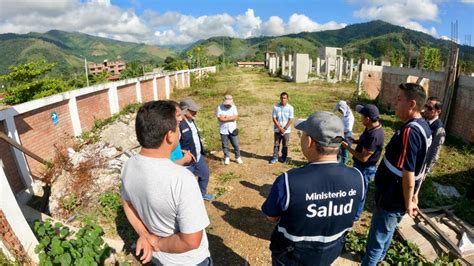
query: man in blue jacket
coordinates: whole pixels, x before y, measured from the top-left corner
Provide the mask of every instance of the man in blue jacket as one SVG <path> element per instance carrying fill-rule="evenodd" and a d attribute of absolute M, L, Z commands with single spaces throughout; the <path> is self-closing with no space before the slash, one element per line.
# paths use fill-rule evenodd
<path fill-rule="evenodd" d="M 362 175 L 359 170 L 338 163 L 337 156 L 344 134 L 342 120 L 334 114 L 327 112 L 315 112 L 307 120 L 296 125 L 295 129 L 303 131 L 300 138 L 302 152 L 309 162 L 305 167 L 293 169 L 279 176 L 274 183 L 268 197 L 262 206 L 262 210 L 269 219 L 278 223 L 271 237 L 270 249 L 272 253 L 272 265 L 329 265 L 338 257 L 342 250 L 347 232 L 351 229 L 355 215 L 364 194 L 364 184 Z"/>
<path fill-rule="evenodd" d="M 211 201 L 215 199 L 215 196 L 207 193 L 207 188 L 209 180 L 209 170 L 205 160 L 205 155 L 204 150 L 198 130 L 194 120 L 195 117 L 200 108 L 192 99 L 188 98 L 180 102 L 181 109 L 187 110 L 184 115 L 184 119 L 180 122 L 179 126 L 181 135 L 180 142 L 181 148 L 184 150 L 189 150 L 193 155 L 196 160 L 185 165 L 192 173 L 198 177 L 198 183 L 204 200 Z"/>

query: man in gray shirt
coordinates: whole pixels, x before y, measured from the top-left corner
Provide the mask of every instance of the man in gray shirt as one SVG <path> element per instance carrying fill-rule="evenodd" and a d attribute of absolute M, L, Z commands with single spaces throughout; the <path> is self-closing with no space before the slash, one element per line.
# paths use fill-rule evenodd
<path fill-rule="evenodd" d="M 140 153 L 130 158 L 122 170 L 122 194 L 124 211 L 129 221 L 139 236 L 136 249 L 137 256 L 142 253 L 141 259 L 144 264 L 153 258 L 153 263 L 167 265 L 212 265 L 205 228 L 210 224 L 203 201 L 200 190 L 193 174 L 184 167 L 174 164 L 170 159 L 170 153 L 177 145 L 179 141 L 179 133 L 178 118 L 180 114 L 176 109 L 176 103 L 169 101 L 152 101 L 145 104 L 139 109 L 136 120 L 136 133 L 138 141 L 142 147 Z"/>

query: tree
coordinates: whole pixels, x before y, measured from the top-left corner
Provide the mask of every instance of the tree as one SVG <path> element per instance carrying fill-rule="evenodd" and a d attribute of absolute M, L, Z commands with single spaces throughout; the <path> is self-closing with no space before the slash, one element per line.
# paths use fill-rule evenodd
<path fill-rule="evenodd" d="M 45 60 L 36 61 L 9 67 L 10 73 L 0 76 L 0 80 L 3 80 L 7 82 L 7 86 L 5 90 L 5 98 L 3 99 L 3 103 L 10 104 L 17 104 L 59 93 L 69 90 L 71 87 L 65 84 L 65 82 L 59 79 L 45 76 L 46 74 L 52 70 L 56 65 L 55 63 L 48 64 Z"/>
<path fill-rule="evenodd" d="M 441 56 L 440 49 L 436 48 L 424 47 L 422 48 L 423 52 L 423 68 L 431 70 L 439 70 L 441 65 Z"/>
<path fill-rule="evenodd" d="M 126 67 L 120 74 L 120 78 L 123 79 L 139 77 L 144 75 L 144 66 L 138 61 L 132 61 L 128 63 L 127 63 Z"/>

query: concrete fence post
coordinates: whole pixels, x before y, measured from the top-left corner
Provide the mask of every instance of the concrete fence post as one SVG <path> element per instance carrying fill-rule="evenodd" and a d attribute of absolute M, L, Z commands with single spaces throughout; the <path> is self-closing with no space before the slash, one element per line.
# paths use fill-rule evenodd
<path fill-rule="evenodd" d="M 110 84 L 110 88 L 108 90 L 108 94 L 110 109 L 112 115 L 119 112 L 119 105 L 118 100 L 117 87 L 115 83 L 111 83 L 113 84 Z"/>
<path fill-rule="evenodd" d="M 80 120 L 79 113 L 78 111 L 76 97 L 71 97 L 68 102 L 69 111 L 71 119 L 72 126 L 73 128 L 74 136 L 79 136 L 82 134 L 82 130 Z"/>
<path fill-rule="evenodd" d="M 26 203 L 28 201 L 31 195 L 34 195 L 34 192 L 32 188 L 33 179 L 32 179 L 26 158 L 23 152 L 15 148 L 11 147 L 12 150 L 23 182 L 27 188 L 28 192 L 30 196 L 28 195 L 24 198 L 19 199 L 22 203 Z M 19 144 L 21 144 L 21 140 L 20 140 L 13 116 L 8 116 L 10 117 L 6 117 L 5 122 L 6 129 L 9 137 L 13 139 Z M 2 167 L 0 167 L 0 170 L 3 171 Z M 6 186 L 9 188 L 11 187 L 8 185 Z"/>
<path fill-rule="evenodd" d="M 136 95 L 137 101 L 138 103 L 142 103 L 141 87 L 140 81 L 141 80 L 137 79 L 135 89 L 136 87 Z"/>
<path fill-rule="evenodd" d="M 38 257 L 34 250 L 38 243 L 38 242 L 35 236 L 27 222 L 17 202 L 8 182 L 5 174 L 2 167 L 0 167 L 0 208 L 3 212 L 12 230 L 33 262 L 39 263 Z"/>

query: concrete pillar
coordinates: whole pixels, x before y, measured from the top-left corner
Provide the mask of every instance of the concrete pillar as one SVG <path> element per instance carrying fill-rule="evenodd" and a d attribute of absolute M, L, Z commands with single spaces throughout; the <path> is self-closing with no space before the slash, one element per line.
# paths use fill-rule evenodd
<path fill-rule="evenodd" d="M 288 57 L 288 77 L 293 78 L 293 74 L 292 70 L 293 60 L 292 54 L 289 54 Z"/>
<path fill-rule="evenodd" d="M 368 59 L 364 59 L 364 64 L 367 65 L 368 63 Z"/>
<path fill-rule="evenodd" d="M 5 216 L 9 225 L 19 241 L 34 263 L 39 263 L 38 255 L 34 251 L 35 247 L 39 244 L 34 234 L 24 216 L 12 190 L 11 189 L 6 176 L 4 172 L 2 167 L 0 167 L 0 208 Z"/>
<path fill-rule="evenodd" d="M 313 69 L 312 63 L 313 63 L 311 58 L 309 58 L 309 68 L 308 72 L 309 74 L 312 73 L 312 67 Z"/>
<path fill-rule="evenodd" d="M 303 83 L 308 81 L 308 72 L 310 59 L 308 54 L 303 54 L 295 53 L 294 58 L 294 72 L 293 81 L 297 83 Z"/>
<path fill-rule="evenodd" d="M 353 72 L 353 65 L 354 61 L 351 57 L 349 65 L 349 80 L 352 80 Z"/>
<path fill-rule="evenodd" d="M 316 75 L 319 76 L 320 72 L 320 65 L 321 61 L 320 63 L 320 59 L 321 58 L 317 57 L 316 62 Z"/>
<path fill-rule="evenodd" d="M 331 80 L 330 71 L 330 61 L 331 57 L 326 56 L 325 64 L 326 74 L 327 81 Z"/>
<path fill-rule="evenodd" d="M 280 58 L 278 54 L 276 56 L 276 66 L 275 71 L 277 71 L 280 65 Z"/>
<path fill-rule="evenodd" d="M 269 52 L 265 53 L 265 67 L 268 68 L 269 66 L 269 53 L 267 53 Z"/>
<path fill-rule="evenodd" d="M 281 64 L 281 74 L 282 76 L 286 76 L 286 65 L 285 58 L 285 54 L 282 55 Z"/>
<path fill-rule="evenodd" d="M 73 128 L 74 136 L 79 136 L 82 134 L 82 130 L 80 121 L 79 114 L 76 101 L 76 97 L 71 97 L 68 102 L 68 104 L 70 115 L 71 121 Z"/>
<path fill-rule="evenodd" d="M 338 74 L 337 77 L 338 81 L 342 81 L 343 67 L 343 57 L 339 57 L 338 60 L 339 58 L 338 62 L 339 60 L 338 68 L 339 66 L 338 70 Z"/>

